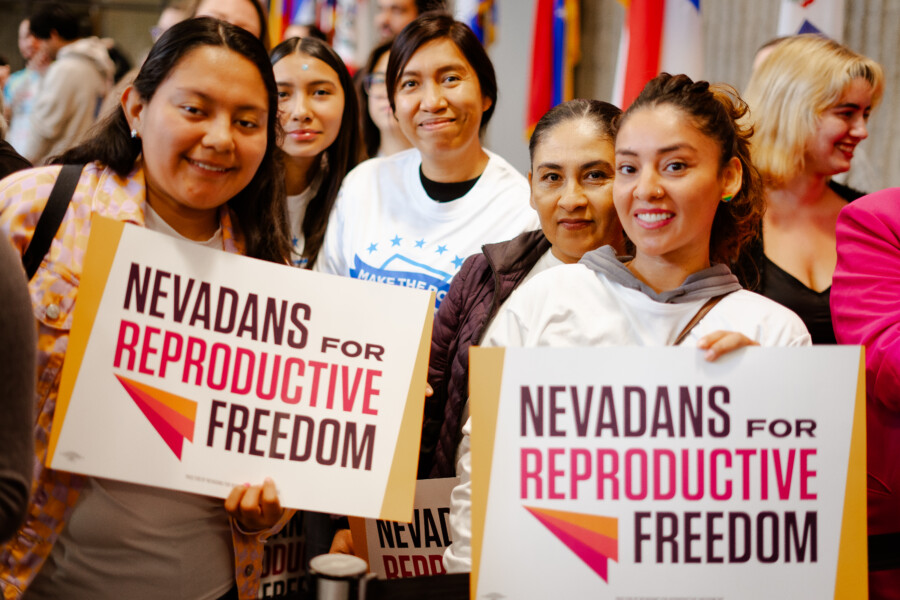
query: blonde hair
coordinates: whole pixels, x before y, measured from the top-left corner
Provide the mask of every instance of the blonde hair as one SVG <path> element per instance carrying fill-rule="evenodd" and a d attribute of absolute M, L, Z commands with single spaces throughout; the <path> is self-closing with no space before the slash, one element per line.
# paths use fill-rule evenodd
<path fill-rule="evenodd" d="M 744 97 L 750 108 L 750 115 L 755 131 L 751 144 L 752 159 L 762 175 L 766 185 L 776 187 L 784 184 L 788 178 L 804 169 L 806 144 L 816 132 L 821 115 L 830 107 L 836 104 L 853 79 L 862 78 L 873 87 L 872 108 L 881 100 L 884 86 L 883 70 L 878 63 L 830 39 L 814 34 L 806 34 L 787 38 L 777 43 L 771 53 L 751 76 Z"/>

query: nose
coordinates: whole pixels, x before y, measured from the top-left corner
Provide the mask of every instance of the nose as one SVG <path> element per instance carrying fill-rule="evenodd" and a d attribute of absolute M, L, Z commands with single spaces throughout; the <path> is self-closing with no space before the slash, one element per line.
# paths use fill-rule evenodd
<path fill-rule="evenodd" d="M 310 119 L 309 103 L 306 94 L 298 93 L 294 95 L 293 101 L 290 106 L 290 116 L 291 120 L 302 121 Z"/>
<path fill-rule="evenodd" d="M 854 120 L 851 125 L 850 134 L 861 140 L 868 138 L 867 120 L 865 116 L 860 114 Z"/>
<path fill-rule="evenodd" d="M 423 85 L 423 95 L 420 103 L 423 110 L 430 112 L 439 111 L 446 106 L 446 100 L 444 96 L 443 90 L 439 83 L 432 81 L 426 81 Z"/>
<path fill-rule="evenodd" d="M 587 198 L 584 192 L 584 188 L 576 178 L 569 178 L 561 192 L 560 198 L 558 202 L 559 207 L 568 212 L 572 212 L 587 205 Z"/>
<path fill-rule="evenodd" d="M 231 152 L 234 148 L 234 140 L 231 119 L 230 115 L 224 114 L 209 120 L 203 140 L 203 144 L 217 152 Z"/>
<path fill-rule="evenodd" d="M 637 179 L 633 194 L 635 198 L 653 200 L 662 198 L 664 194 L 658 175 L 655 169 L 649 168 L 645 168 L 641 170 Z"/>

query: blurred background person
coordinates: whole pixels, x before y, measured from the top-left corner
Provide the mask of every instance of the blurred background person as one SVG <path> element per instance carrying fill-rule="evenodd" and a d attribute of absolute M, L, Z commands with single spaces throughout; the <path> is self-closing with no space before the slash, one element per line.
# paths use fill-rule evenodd
<path fill-rule="evenodd" d="M 396 37 L 404 27 L 425 12 L 438 10 L 445 11 L 449 8 L 446 0 L 376 0 L 376 10 L 374 18 L 375 27 L 382 40 Z"/>
<path fill-rule="evenodd" d="M 412 147 L 412 145 L 402 132 L 391 108 L 385 83 L 385 78 L 392 40 L 391 38 L 378 44 L 372 51 L 363 69 L 359 74 L 360 116 L 364 143 L 365 157 L 388 156 Z"/>
<path fill-rule="evenodd" d="M 18 48 L 26 64 L 25 68 L 11 74 L 9 79 L 3 89 L 3 96 L 9 128 L 6 139 L 19 153 L 24 149 L 30 129 L 29 117 L 40 81 L 50 62 L 50 58 L 30 30 L 29 19 L 24 19 L 20 24 L 18 30 Z"/>
<path fill-rule="evenodd" d="M 793 310 L 803 319 L 815 343 L 835 343 L 829 304 L 830 289 L 836 261 L 835 224 L 840 210 L 861 193 L 832 182 L 832 177 L 849 169 L 858 144 L 868 136 L 867 121 L 883 93 L 884 77 L 879 64 L 829 39 L 816 35 L 799 35 L 780 41 L 752 75 L 745 94 L 754 130 L 751 146 L 753 161 L 763 177 L 767 205 L 760 237 L 752 251 L 753 265 L 743 269 L 753 289 Z"/>
<path fill-rule="evenodd" d="M 327 43 L 328 41 L 326 34 L 314 24 L 302 24 L 292 23 L 286 28 L 282 38 L 286 40 L 296 37 L 301 38 L 312 37 Z"/>
<path fill-rule="evenodd" d="M 246 30 L 262 41 L 268 49 L 267 15 L 264 6 L 257 0 L 199 0 L 193 16 L 198 17 L 206 16 L 216 18 L 230 23 Z"/>
<path fill-rule="evenodd" d="M 39 164 L 47 158 L 58 154 L 79 142 L 95 122 L 103 99 L 112 87 L 115 66 L 109 55 L 106 45 L 96 36 L 81 37 L 77 16 L 59 4 L 42 5 L 29 20 L 30 31 L 54 62 L 48 68 L 35 95 L 29 121 L 29 131 L 21 152 L 32 164 Z"/>

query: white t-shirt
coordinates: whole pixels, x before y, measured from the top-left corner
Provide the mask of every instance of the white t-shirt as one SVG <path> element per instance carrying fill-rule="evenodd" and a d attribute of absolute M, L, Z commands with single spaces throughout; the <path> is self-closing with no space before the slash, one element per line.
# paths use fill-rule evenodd
<path fill-rule="evenodd" d="M 447 202 L 437 202 L 429 197 L 422 186 L 419 172 L 421 160 L 418 150 L 412 149 L 388 157 L 371 159 L 358 165 L 345 179 L 329 221 L 324 243 L 315 267 L 318 271 L 402 286 L 435 291 L 438 306 L 449 288 L 451 278 L 457 273 L 466 257 L 479 251 L 483 244 L 508 240 L 523 232 L 538 228 L 537 214 L 529 205 L 529 189 L 527 180 L 502 158 L 490 152 L 486 169 L 470 191 L 460 198 Z"/>
<path fill-rule="evenodd" d="M 50 555 L 24 596 L 28 600 L 58 599 L 85 600 L 136 598 L 159 598 L 193 600 L 215 600 L 235 586 L 234 555 L 230 522 L 222 499 L 94 477 L 90 477 Z M 145 227 L 185 240 L 145 204 Z M 210 239 L 199 244 L 221 250 L 224 244 L 221 227 Z"/>
<path fill-rule="evenodd" d="M 635 345 L 640 346 L 670 346 L 706 301 L 705 297 L 685 302 L 667 303 L 655 300 L 642 291 L 625 286 L 579 263 L 546 270 L 520 286 L 501 307 L 483 339 L 482 346 L 517 347 L 583 347 Z M 763 346 L 811 346 L 811 339 L 801 319 L 792 311 L 756 293 L 740 290 L 728 294 L 691 330 L 682 345 L 693 348 L 703 336 L 718 330 L 739 332 Z M 444 566 L 449 573 L 471 571 L 471 460 L 470 445 L 471 419 L 463 426 L 457 468 L 460 483 L 451 493 L 451 512 L 449 518 L 453 542 L 444 553 Z"/>

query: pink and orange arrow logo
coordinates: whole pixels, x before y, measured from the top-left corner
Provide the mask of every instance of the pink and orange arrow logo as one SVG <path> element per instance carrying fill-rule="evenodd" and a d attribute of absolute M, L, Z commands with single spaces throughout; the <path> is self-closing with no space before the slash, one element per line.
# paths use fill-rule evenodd
<path fill-rule="evenodd" d="M 181 459 L 184 438 L 193 443 L 194 426 L 196 419 L 197 403 L 193 401 L 147 385 L 116 375 L 117 378 L 145 416 L 180 461 Z"/>
<path fill-rule="evenodd" d="M 525 508 L 607 583 L 608 581 L 608 563 L 610 559 L 618 562 L 618 522 L 617 518 L 524 506 Z"/>

